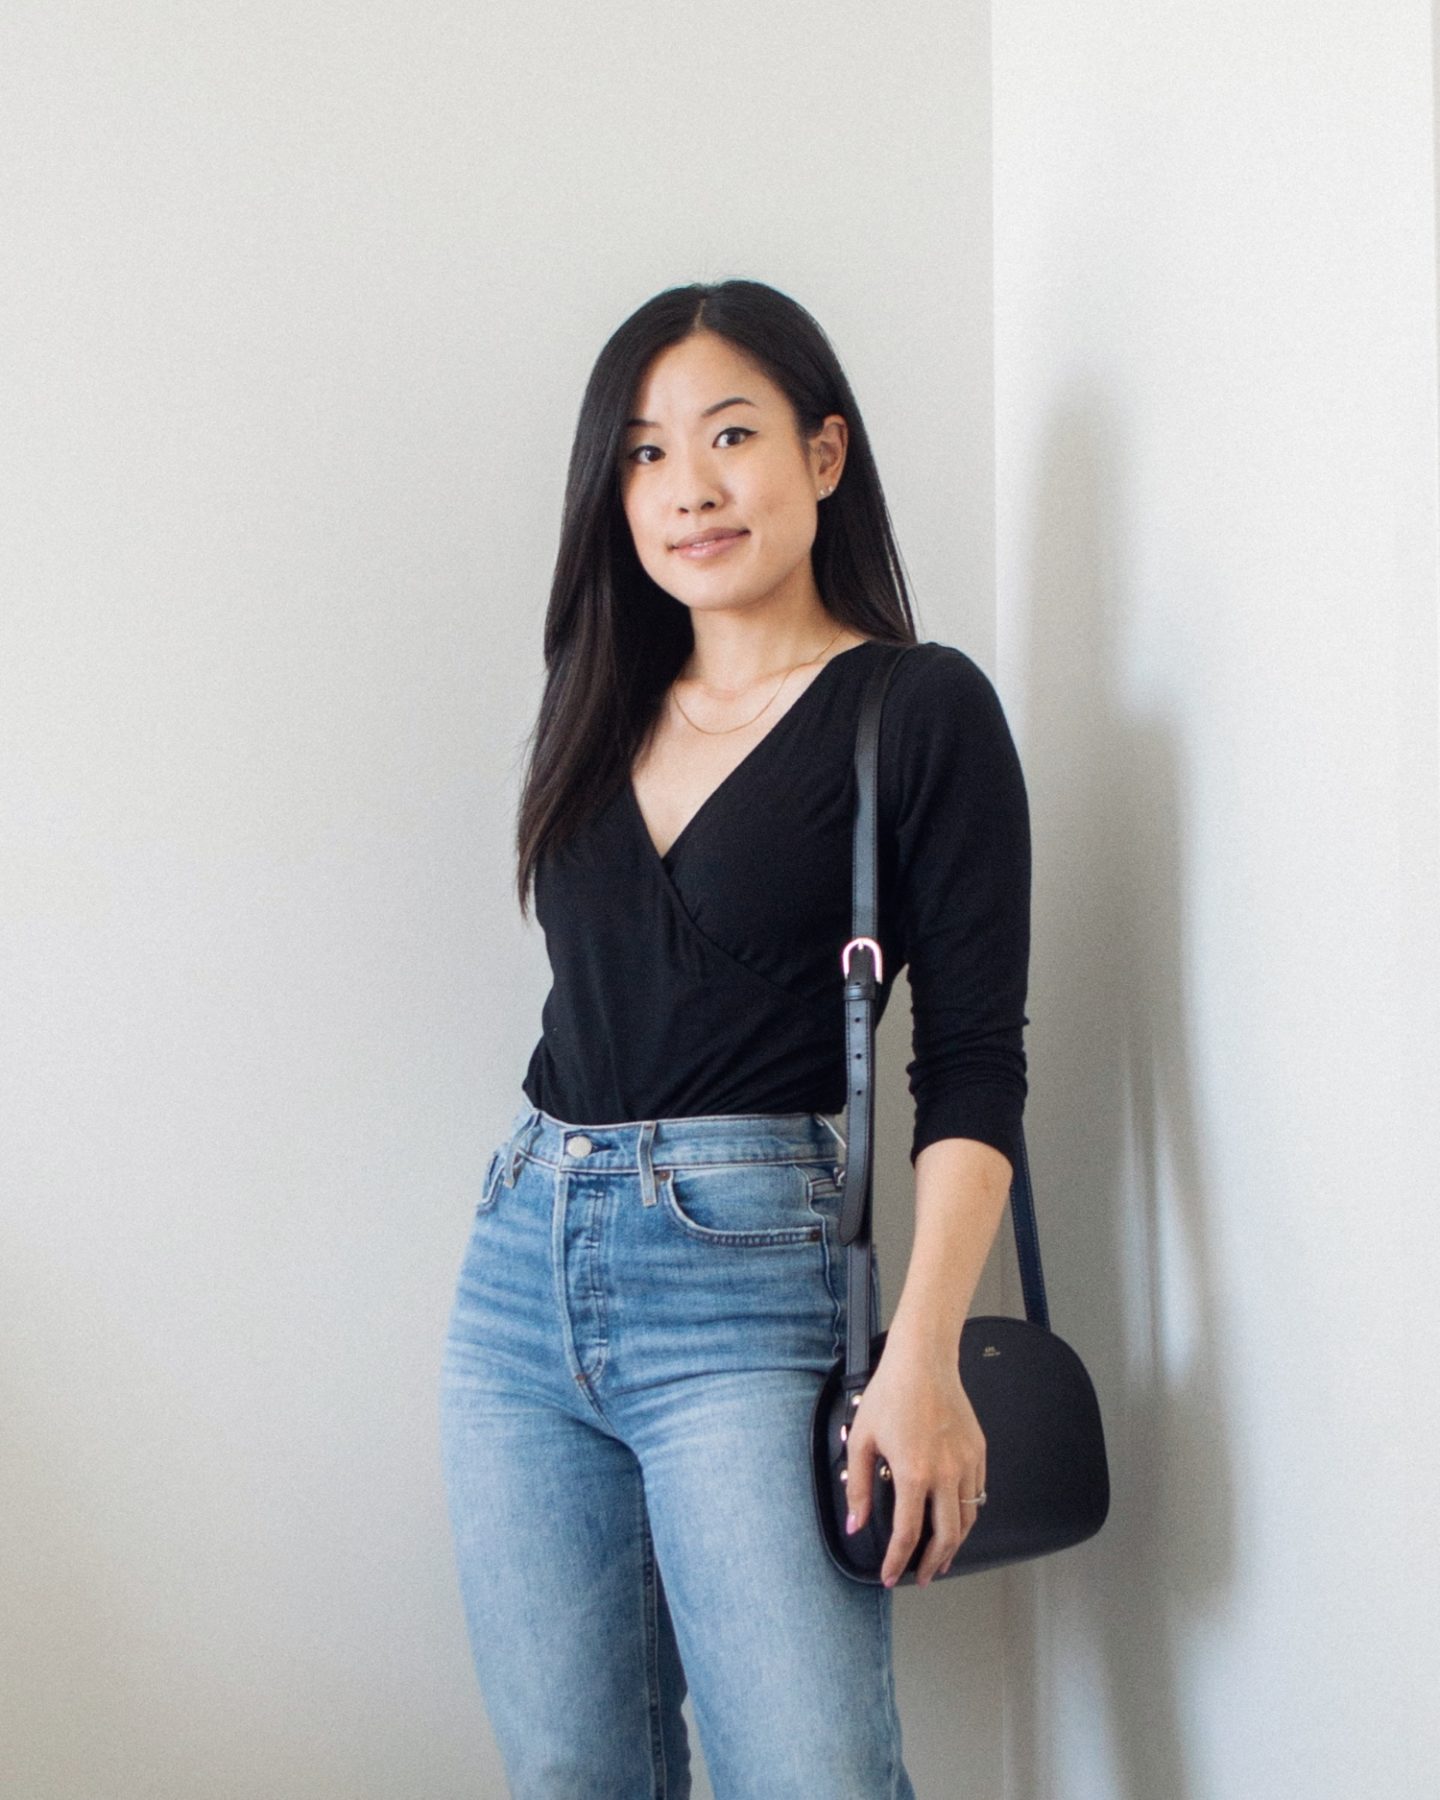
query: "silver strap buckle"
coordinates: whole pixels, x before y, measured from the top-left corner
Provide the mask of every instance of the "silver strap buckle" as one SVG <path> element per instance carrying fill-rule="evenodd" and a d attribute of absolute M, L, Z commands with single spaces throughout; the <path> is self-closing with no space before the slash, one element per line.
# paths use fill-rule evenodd
<path fill-rule="evenodd" d="M 876 983 L 883 982 L 883 965 L 881 947 L 874 938 L 866 936 L 857 936 L 848 941 L 841 951 L 842 972 L 848 980 L 851 952 L 862 945 L 870 948 L 873 958 Z"/>

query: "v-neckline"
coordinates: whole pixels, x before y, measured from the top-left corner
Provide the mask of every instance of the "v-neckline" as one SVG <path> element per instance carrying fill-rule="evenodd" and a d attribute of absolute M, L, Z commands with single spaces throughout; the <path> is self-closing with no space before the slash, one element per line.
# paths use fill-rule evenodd
<path fill-rule="evenodd" d="M 803 705 L 812 692 L 824 681 L 829 670 L 840 662 L 879 640 L 865 639 L 833 657 L 824 665 L 785 711 L 705 797 L 691 814 L 663 853 L 658 849 L 644 816 L 634 782 L 633 767 L 627 767 L 624 784 L 630 808 L 645 843 L 658 864 L 668 874 L 668 866 L 677 849 L 690 834 L 697 823 L 747 768 L 762 749 Z"/>

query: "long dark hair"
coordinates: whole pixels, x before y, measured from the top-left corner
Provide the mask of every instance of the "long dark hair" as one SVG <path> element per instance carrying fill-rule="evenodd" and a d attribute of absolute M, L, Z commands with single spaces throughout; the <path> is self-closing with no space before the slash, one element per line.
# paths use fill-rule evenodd
<path fill-rule="evenodd" d="M 517 821 L 517 889 L 523 918 L 537 865 L 546 847 L 569 836 L 623 781 L 668 689 L 694 647 L 690 610 L 657 585 L 640 564 L 621 499 L 621 460 L 627 419 L 647 368 L 657 353 L 703 330 L 725 338 L 760 365 L 790 401 L 799 434 L 811 437 L 830 413 L 842 414 L 849 427 L 843 478 L 819 511 L 811 564 L 823 604 L 836 620 L 883 642 L 916 642 L 908 588 L 868 436 L 842 366 L 818 323 L 801 304 L 760 281 L 733 279 L 670 288 L 643 304 L 610 336 L 594 366 L 582 400 L 567 475 L 561 530 L 544 629 L 545 686 L 530 744 Z"/>

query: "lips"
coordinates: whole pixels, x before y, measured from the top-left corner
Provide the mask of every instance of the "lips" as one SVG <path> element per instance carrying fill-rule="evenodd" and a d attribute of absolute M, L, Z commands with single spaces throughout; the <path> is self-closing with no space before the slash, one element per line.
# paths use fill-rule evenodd
<path fill-rule="evenodd" d="M 748 534 L 744 530 L 713 528 L 680 541 L 674 547 L 676 552 L 688 558 L 702 558 L 723 553 L 726 547 L 739 541 Z"/>

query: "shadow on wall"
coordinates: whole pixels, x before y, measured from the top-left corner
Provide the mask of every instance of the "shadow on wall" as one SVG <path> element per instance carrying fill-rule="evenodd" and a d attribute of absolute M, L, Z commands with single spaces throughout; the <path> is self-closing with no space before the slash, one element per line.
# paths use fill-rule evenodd
<path fill-rule="evenodd" d="M 1172 1620 L 1211 1613 L 1230 1587 L 1235 1563 L 1233 1458 L 1222 1425 L 1240 1373 L 1225 1366 L 1214 1259 L 1207 1236 L 1211 1185 L 1193 1109 L 1185 988 L 1186 778 L 1174 733 L 1163 722 L 1132 717 L 1119 687 L 1129 595 L 1110 523 L 1123 513 L 1123 436 L 1096 396 L 1083 395 L 1055 419 L 1035 510 L 1042 532 L 1033 547 L 1022 693 L 1032 698 L 1022 748 L 1031 794 L 1036 853 L 1032 982 L 1042 1055 L 1031 1054 L 1030 1137 L 1039 1223 L 1053 1322 L 1091 1369 L 1105 1418 L 1114 1494 L 1106 1530 L 1069 1554 L 1005 1572 L 1008 1670 L 1007 1769 L 1015 1795 L 1061 1793 L 1064 1773 L 1046 1762 L 1055 1705 L 1044 1652 L 1064 1654 L 1067 1690 L 1093 1693 L 1112 1747 L 1116 1800 L 1185 1800 L 1193 1788 L 1184 1765 Z M 1159 1365 L 1155 1347 L 1164 1335 L 1156 1201 L 1163 1177 L 1169 1230 L 1181 1230 L 1193 1356 L 1182 1379 Z M 1054 1648 L 1056 1619 L 1081 1619 L 1099 1635 Z M 1183 1557 L 1176 1557 L 1175 1508 L 1183 1507 Z M 1125 1166 L 1132 1121 L 1137 1167 Z M 1188 545 L 1191 580 L 1202 546 Z"/>

